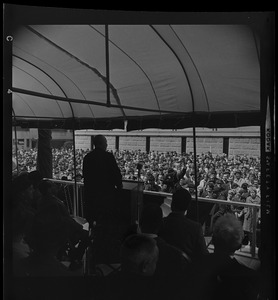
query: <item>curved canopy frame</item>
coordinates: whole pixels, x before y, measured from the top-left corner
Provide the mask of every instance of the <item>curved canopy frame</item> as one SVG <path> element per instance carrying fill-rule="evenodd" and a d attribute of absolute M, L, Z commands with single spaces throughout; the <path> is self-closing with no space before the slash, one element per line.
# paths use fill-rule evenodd
<path fill-rule="evenodd" d="M 220 14 L 221 23 L 201 21 L 214 17 L 206 14 L 193 23 L 180 23 L 179 19 L 182 15 L 162 23 L 157 14 L 147 17 L 145 22 L 119 24 L 116 22 L 100 23 L 98 18 L 92 18 L 99 12 L 78 10 L 77 17 L 72 16 L 76 9 L 63 9 L 64 14 L 71 14 L 71 22 L 64 18 L 45 19 L 52 9 L 43 8 L 44 17 L 39 23 L 38 18 L 42 10 L 37 11 L 35 20 L 19 18 L 13 27 L 12 58 L 12 102 L 15 124 L 28 127 L 80 129 L 88 128 L 97 129 L 124 128 L 127 121 L 127 130 L 143 129 L 148 128 L 177 129 L 195 126 L 212 128 L 219 127 L 232 127 L 260 125 L 261 120 L 260 105 L 260 30 L 254 25 L 256 18 L 260 19 L 261 15 L 241 15 L 238 23 Z M 58 14 L 62 11 L 57 8 Z"/>

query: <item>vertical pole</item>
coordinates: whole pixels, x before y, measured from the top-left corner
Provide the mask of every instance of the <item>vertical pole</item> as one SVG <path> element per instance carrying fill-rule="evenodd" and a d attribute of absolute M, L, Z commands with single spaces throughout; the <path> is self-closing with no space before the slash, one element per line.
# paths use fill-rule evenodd
<path fill-rule="evenodd" d="M 197 154 L 196 145 L 196 130 L 195 125 L 193 120 L 193 140 L 194 158 L 194 170 L 195 187 L 195 191 L 196 207 L 196 211 L 197 223 L 199 220 L 199 211 L 198 202 L 198 198 L 197 185 L 198 187 L 197 180 L 197 163 L 196 158 Z"/>
<path fill-rule="evenodd" d="M 74 190 L 73 188 L 74 194 L 74 216 L 77 216 L 79 213 L 79 209 L 78 192 L 77 188 L 76 173 L 76 163 L 75 150 L 76 152 L 75 143 L 75 134 L 74 123 L 74 119 L 73 121 L 73 150 L 74 168 Z"/>
<path fill-rule="evenodd" d="M 228 158 L 229 156 L 229 137 L 223 137 L 223 154 L 224 152 L 227 156 Z"/>
<path fill-rule="evenodd" d="M 17 135 L 16 124 L 14 125 L 15 139 L 15 145 L 16 157 L 17 171 L 17 175 L 19 174 L 19 170 L 18 159 L 18 154 L 17 139 Z"/>
<path fill-rule="evenodd" d="M 49 129 L 38 128 L 38 139 L 37 166 L 37 170 L 39 170 L 44 178 L 53 178 L 53 171 L 52 152 L 52 148 L 51 144 L 52 136 L 52 131 L 53 130 Z"/>
<path fill-rule="evenodd" d="M 181 154 L 186 153 L 186 137 L 182 136 L 181 139 Z"/>
<path fill-rule="evenodd" d="M 256 252 L 256 237 L 257 221 L 257 207 L 252 207 L 252 238 L 251 251 L 251 255 L 254 259 Z"/>
<path fill-rule="evenodd" d="M 110 82 L 109 62 L 109 39 L 108 24 L 105 24 L 105 38 L 106 62 L 106 82 L 107 100 L 107 106 L 109 107 L 111 103 L 110 100 L 110 90 L 109 86 Z"/>
<path fill-rule="evenodd" d="M 148 154 L 150 151 L 150 136 L 146 136 L 146 148 L 145 149 Z"/>
<path fill-rule="evenodd" d="M 116 136 L 115 139 L 115 147 L 118 152 L 119 150 L 119 136 Z"/>

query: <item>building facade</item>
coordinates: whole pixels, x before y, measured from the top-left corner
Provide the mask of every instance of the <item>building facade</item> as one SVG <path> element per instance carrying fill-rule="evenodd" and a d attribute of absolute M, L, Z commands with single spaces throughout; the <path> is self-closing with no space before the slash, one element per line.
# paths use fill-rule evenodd
<path fill-rule="evenodd" d="M 178 153 L 187 153 L 194 152 L 193 133 L 193 129 L 173 130 L 165 130 L 150 129 L 146 130 L 129 132 L 122 130 L 99 131 L 93 130 L 76 130 L 73 137 L 73 132 L 69 130 L 52 130 L 52 148 L 59 148 L 67 143 L 71 144 L 74 140 L 76 149 L 88 150 L 92 149 L 92 140 L 95 135 L 102 134 L 106 136 L 108 143 L 108 149 L 113 150 L 140 150 L 146 152 L 154 151 L 163 152 L 170 152 L 175 151 Z M 210 151 L 213 155 L 225 153 L 230 156 L 239 155 L 246 155 L 254 157 L 260 156 L 260 127 L 242 127 L 244 128 L 220 129 L 196 128 L 196 150 L 197 154 L 204 153 Z M 35 148 L 37 144 L 38 134 L 37 129 L 18 129 L 13 132 L 13 145 L 17 142 L 18 149 L 26 149 Z"/>
<path fill-rule="evenodd" d="M 147 152 L 153 151 L 164 152 L 170 152 L 175 151 L 178 153 L 187 153 L 194 152 L 194 146 L 193 133 L 192 129 L 176 130 L 148 130 L 128 132 L 122 130 L 102 131 L 83 130 L 75 132 L 75 138 L 76 148 L 87 150 L 92 148 L 92 137 L 97 134 L 102 134 L 106 136 L 108 144 L 108 149 L 113 150 L 139 150 Z M 197 154 L 204 153 L 210 151 L 213 155 L 225 153 L 232 156 L 237 155 L 246 155 L 254 157 L 260 156 L 260 131 L 258 127 L 245 127 L 247 128 L 225 129 L 214 129 L 196 128 L 196 150 Z"/>

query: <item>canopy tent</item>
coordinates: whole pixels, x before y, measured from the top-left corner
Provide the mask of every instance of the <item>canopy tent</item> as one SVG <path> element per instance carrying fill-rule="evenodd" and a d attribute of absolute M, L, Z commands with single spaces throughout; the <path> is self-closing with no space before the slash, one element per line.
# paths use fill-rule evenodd
<path fill-rule="evenodd" d="M 261 186 L 262 237 L 266 236 L 262 244 L 262 271 L 266 276 L 266 294 L 271 294 L 273 278 L 272 271 L 274 256 L 272 251 L 274 243 L 273 234 L 275 188 L 273 189 L 275 168 L 273 168 L 274 158 L 274 47 L 274 14 L 270 12 L 254 13 L 185 13 L 168 13 L 116 11 L 96 11 L 88 9 L 78 9 L 35 7 L 12 5 L 4 5 L 4 111 L 4 128 L 13 119 L 14 125 L 47 129 L 59 128 L 72 129 L 105 129 L 124 128 L 126 123 L 128 130 L 151 128 L 174 129 L 190 127 L 206 127 L 210 128 L 250 126 L 257 125 L 261 127 L 262 182 L 266 183 Z M 5 142 L 10 142 L 10 129 L 3 133 Z M 4 157 L 10 157 L 9 147 L 4 147 Z M 270 113 L 266 121 L 267 100 Z M 8 172 L 4 178 L 4 188 L 7 184 Z M 8 165 L 9 160 L 3 162 Z"/>
<path fill-rule="evenodd" d="M 219 127 L 233 127 L 261 125 L 260 100 L 260 38 L 258 32 L 247 24 L 160 24 L 155 24 L 155 18 L 152 24 L 81 24 L 22 24 L 13 31 L 12 54 L 12 106 L 15 123 L 27 127 L 58 128 L 56 127 L 79 129 L 87 128 L 98 129 L 124 128 L 126 123 L 128 130 L 149 128 L 176 129 L 195 126 L 212 128 Z"/>

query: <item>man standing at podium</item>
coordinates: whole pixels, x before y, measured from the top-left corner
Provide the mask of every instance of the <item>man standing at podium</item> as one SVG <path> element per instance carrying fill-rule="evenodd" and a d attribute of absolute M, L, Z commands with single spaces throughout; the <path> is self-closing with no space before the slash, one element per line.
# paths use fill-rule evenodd
<path fill-rule="evenodd" d="M 122 175 L 113 154 L 107 151 L 107 139 L 102 135 L 96 135 L 93 141 L 94 149 L 85 156 L 83 162 L 84 192 L 84 215 L 92 228 L 93 222 L 99 223 L 110 217 L 116 211 L 117 205 L 117 190 L 122 189 Z"/>

